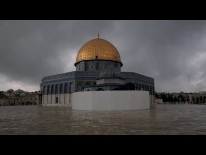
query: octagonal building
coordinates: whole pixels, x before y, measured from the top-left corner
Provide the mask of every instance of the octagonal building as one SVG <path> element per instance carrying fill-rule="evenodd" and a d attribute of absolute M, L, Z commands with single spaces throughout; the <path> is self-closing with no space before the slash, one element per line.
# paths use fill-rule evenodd
<path fill-rule="evenodd" d="M 72 94 L 77 92 L 88 91 L 101 91 L 124 90 L 145 91 L 149 91 L 150 101 L 152 103 L 154 99 L 154 92 L 155 88 L 154 79 L 150 77 L 146 76 L 133 72 L 121 72 L 121 68 L 123 65 L 120 55 L 117 49 L 113 44 L 106 40 L 99 38 L 98 34 L 98 38 L 90 40 L 81 47 L 77 54 L 76 61 L 73 65 L 76 67 L 76 71 L 59 74 L 48 76 L 43 77 L 41 81 L 40 87 L 40 91 L 42 95 L 41 101 L 42 105 L 70 105 L 72 98 Z"/>

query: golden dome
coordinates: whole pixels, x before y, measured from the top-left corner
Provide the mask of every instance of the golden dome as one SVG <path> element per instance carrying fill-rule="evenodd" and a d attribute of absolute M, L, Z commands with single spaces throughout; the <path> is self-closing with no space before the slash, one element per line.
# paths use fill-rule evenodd
<path fill-rule="evenodd" d="M 117 61 L 121 63 L 122 66 L 122 64 L 119 52 L 118 51 L 115 47 L 114 45 L 113 45 L 109 42 L 103 39 L 98 38 L 89 41 L 82 46 L 79 51 L 76 58 L 76 62 L 75 64 L 81 61 L 86 60 L 95 60 L 97 57 L 100 60 L 106 60 Z"/>

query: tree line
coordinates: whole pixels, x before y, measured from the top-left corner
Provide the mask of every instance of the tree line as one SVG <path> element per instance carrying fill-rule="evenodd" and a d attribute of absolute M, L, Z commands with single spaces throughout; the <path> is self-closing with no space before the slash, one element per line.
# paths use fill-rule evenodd
<path fill-rule="evenodd" d="M 184 102 L 189 102 L 190 100 L 189 101 L 189 97 L 188 95 L 184 97 L 182 94 L 176 95 L 170 94 L 160 93 L 160 95 L 157 94 L 159 93 L 155 93 L 155 97 L 159 99 L 162 99 L 164 103 L 165 102 L 179 102 L 177 103 L 182 102 L 186 103 Z M 198 104 L 201 103 L 206 103 L 206 96 L 201 96 L 199 97 L 192 97 L 192 103 Z"/>

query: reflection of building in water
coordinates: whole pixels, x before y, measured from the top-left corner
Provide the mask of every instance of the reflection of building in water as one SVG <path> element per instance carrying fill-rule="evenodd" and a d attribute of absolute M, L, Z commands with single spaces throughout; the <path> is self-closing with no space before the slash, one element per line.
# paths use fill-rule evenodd
<path fill-rule="evenodd" d="M 40 89 L 42 93 L 42 104 L 69 104 L 72 99 L 72 93 L 86 91 L 96 91 L 119 90 L 139 90 L 148 91 L 150 96 L 151 102 L 153 101 L 154 91 L 154 79 L 137 73 L 131 72 L 121 72 L 121 68 L 123 65 L 120 55 L 116 47 L 106 40 L 103 39 L 97 38 L 89 41 L 82 46 L 79 51 L 77 55 L 75 65 L 77 71 L 70 72 L 49 76 L 43 77 L 41 82 Z"/>

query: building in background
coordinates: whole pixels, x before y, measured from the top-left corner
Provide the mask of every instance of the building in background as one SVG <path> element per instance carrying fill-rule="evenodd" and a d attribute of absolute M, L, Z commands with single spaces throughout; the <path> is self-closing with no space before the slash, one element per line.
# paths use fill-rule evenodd
<path fill-rule="evenodd" d="M 39 92 L 35 91 L 37 92 L 26 92 L 22 90 L 20 91 L 18 90 L 14 91 L 11 89 L 10 89 L 6 92 L 0 92 L 0 106 L 7 106 L 24 105 L 37 105 L 41 103 L 40 100 L 41 95 L 40 94 L 40 90 Z"/>

